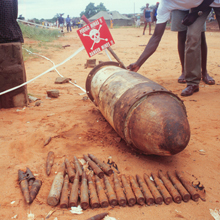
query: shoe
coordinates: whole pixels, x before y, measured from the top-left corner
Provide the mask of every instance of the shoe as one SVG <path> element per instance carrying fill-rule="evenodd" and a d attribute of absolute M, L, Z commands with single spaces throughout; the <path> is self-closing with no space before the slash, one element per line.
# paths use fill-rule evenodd
<path fill-rule="evenodd" d="M 181 96 L 191 96 L 194 92 L 198 92 L 199 90 L 199 85 L 187 85 L 187 87 L 182 91 Z"/>

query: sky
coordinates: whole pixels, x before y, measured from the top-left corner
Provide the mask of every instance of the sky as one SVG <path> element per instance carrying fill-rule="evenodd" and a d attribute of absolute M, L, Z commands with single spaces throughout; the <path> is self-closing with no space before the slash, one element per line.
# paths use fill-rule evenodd
<path fill-rule="evenodd" d="M 81 12 L 85 10 L 86 6 L 91 2 L 96 6 L 103 3 L 107 10 L 112 11 L 117 11 L 122 14 L 139 13 L 141 12 L 140 8 L 146 5 L 148 2 L 150 6 L 156 4 L 157 0 L 137 0 L 139 1 L 131 0 L 75 0 L 18 0 L 18 15 L 22 15 L 26 20 L 34 18 L 40 19 L 44 18 L 45 19 L 50 19 L 54 17 L 58 13 L 64 13 L 64 19 L 68 15 L 71 17 L 79 17 Z"/>

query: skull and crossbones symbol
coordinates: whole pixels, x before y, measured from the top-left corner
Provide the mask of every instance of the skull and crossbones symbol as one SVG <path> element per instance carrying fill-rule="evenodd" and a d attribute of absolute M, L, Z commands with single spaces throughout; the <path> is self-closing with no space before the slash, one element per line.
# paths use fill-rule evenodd
<path fill-rule="evenodd" d="M 89 34 L 90 35 L 84 34 L 82 35 L 85 36 L 89 36 L 92 41 L 93 39 L 93 44 L 91 48 L 89 49 L 93 50 L 93 48 L 95 44 L 95 43 L 99 43 L 101 40 L 108 41 L 108 39 L 106 38 L 101 38 L 100 35 L 100 30 L 102 26 L 103 25 L 100 25 L 98 30 L 96 29 L 92 29 Z"/>

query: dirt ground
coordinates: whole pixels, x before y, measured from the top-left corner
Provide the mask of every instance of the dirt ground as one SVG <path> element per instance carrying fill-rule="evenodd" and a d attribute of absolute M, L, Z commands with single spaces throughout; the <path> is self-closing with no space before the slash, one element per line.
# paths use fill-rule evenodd
<path fill-rule="evenodd" d="M 132 151 L 122 139 L 119 143 L 117 134 L 90 100 L 85 100 L 80 89 L 70 84 L 54 84 L 57 74 L 54 70 L 36 80 L 28 85 L 28 93 L 40 99 L 42 104 L 36 107 L 34 101 L 25 108 L 0 109 L 0 168 L 1 172 L 0 209 L 0 219 L 27 219 L 27 214 L 31 212 L 35 215 L 36 220 L 43 220 L 49 211 L 56 210 L 49 219 L 68 220 L 84 220 L 96 214 L 106 211 L 118 220 L 173 219 L 212 220 L 209 209 L 220 209 L 220 179 L 219 175 L 220 163 L 220 118 L 219 114 L 220 104 L 219 96 L 220 92 L 220 46 L 219 42 L 220 32 L 214 32 L 210 28 L 206 33 L 208 48 L 208 73 L 215 78 L 216 84 L 211 86 L 200 82 L 200 91 L 192 96 L 183 98 L 179 95 L 186 85 L 176 83 L 181 71 L 180 63 L 177 52 L 177 33 L 166 30 L 162 40 L 156 52 L 140 69 L 139 73 L 156 82 L 180 97 L 184 102 L 186 108 L 191 131 L 191 138 L 187 148 L 175 156 L 165 157 L 140 155 Z M 137 204 L 133 207 L 113 207 L 85 210 L 80 216 L 70 213 L 70 208 L 64 209 L 49 206 L 46 201 L 56 172 L 59 166 L 66 157 L 73 162 L 73 156 L 81 157 L 89 152 L 106 162 L 110 156 L 117 165 L 121 174 L 134 175 L 155 172 L 159 170 L 167 171 L 182 170 L 200 181 L 206 189 L 206 201 L 195 202 L 191 200 L 187 203 L 177 204 L 173 202 L 169 205 L 138 206 Z M 116 44 L 111 47 L 127 66 L 136 60 L 143 50 L 150 37 L 146 30 L 146 35 L 142 36 L 142 28 L 118 28 L 110 30 Z M 38 53 L 51 59 L 57 65 L 75 52 L 82 44 L 74 28 L 72 33 L 67 33 L 52 44 L 71 45 L 65 48 L 49 47 Z M 85 69 L 84 65 L 89 57 L 84 50 L 63 65 L 58 68 L 61 74 L 76 81 L 79 86 L 85 88 L 85 80 L 92 68 Z M 25 203 L 18 181 L 18 169 L 25 170 L 28 166 L 38 179 L 42 180 L 42 186 L 37 197 L 30 206 Z M 27 81 L 52 67 L 52 63 L 42 58 L 34 57 L 25 61 Z M 45 165 L 48 151 L 53 151 L 55 155 L 55 161 L 50 177 L 45 174 Z M 57 89 L 61 92 L 58 98 L 47 99 L 46 90 Z M 97 61 L 109 61 L 104 51 L 93 57 Z M 34 48 L 39 43 L 25 39 L 24 46 L 30 45 Z M 53 138 L 48 145 L 44 147 L 44 142 L 49 137 Z"/>

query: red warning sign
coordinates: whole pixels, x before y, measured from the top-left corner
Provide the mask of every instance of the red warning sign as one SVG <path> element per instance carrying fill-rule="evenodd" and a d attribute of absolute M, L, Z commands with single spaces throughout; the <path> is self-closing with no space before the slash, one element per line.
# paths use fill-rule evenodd
<path fill-rule="evenodd" d="M 77 30 L 77 32 L 89 56 L 90 57 L 91 57 L 103 50 L 109 47 L 115 43 L 113 39 L 106 23 L 103 17 L 100 18 Z"/>

